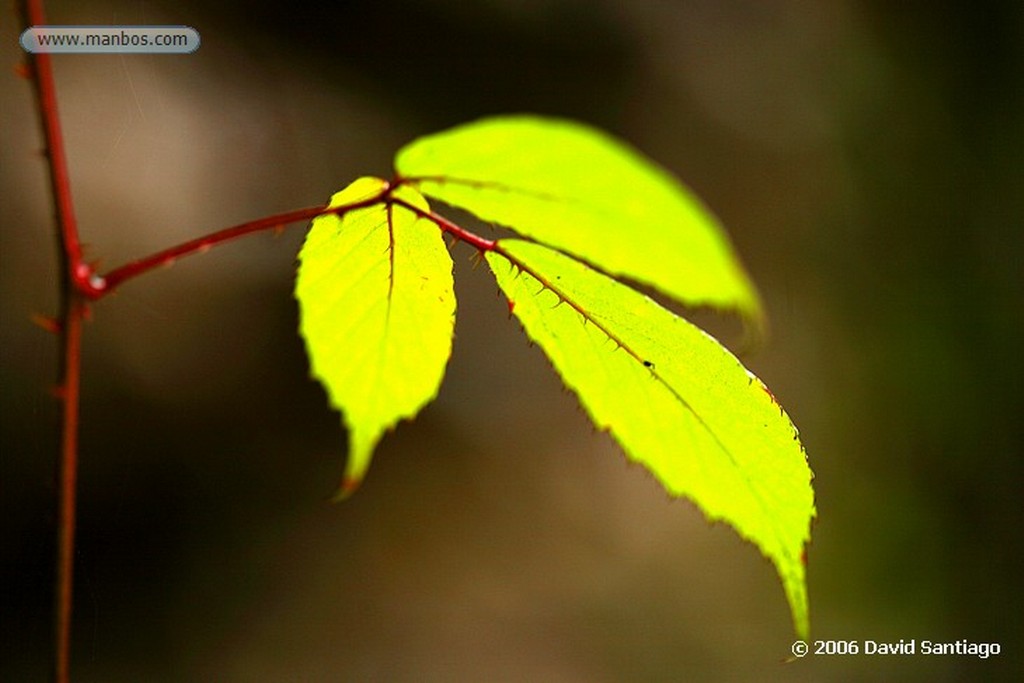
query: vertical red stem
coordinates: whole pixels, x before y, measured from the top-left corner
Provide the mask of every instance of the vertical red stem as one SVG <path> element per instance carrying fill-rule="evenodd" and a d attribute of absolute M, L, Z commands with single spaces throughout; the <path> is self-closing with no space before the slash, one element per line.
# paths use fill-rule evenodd
<path fill-rule="evenodd" d="M 54 682 L 69 683 L 75 542 L 81 347 L 81 335 L 86 303 L 79 291 L 79 283 L 89 283 L 92 270 L 83 261 L 74 210 L 50 56 L 41 52 L 29 56 L 30 69 L 37 95 L 44 134 L 57 221 L 57 236 L 60 247 L 62 324 L 59 331 L 62 348 L 59 393 L 62 399 L 61 449 L 58 470 L 58 517 L 54 612 Z M 25 27 L 47 24 L 41 0 L 25 0 L 22 6 Z"/>
<path fill-rule="evenodd" d="M 50 175 L 57 215 L 60 241 L 65 259 L 65 271 L 73 281 L 78 279 L 76 271 L 82 263 L 81 249 L 73 206 L 67 162 L 57 104 L 56 88 L 53 77 L 50 54 L 45 53 L 30 54 L 30 61 L 39 103 L 50 169 Z M 46 25 L 46 19 L 41 0 L 26 0 L 26 19 L 29 26 Z"/>
<path fill-rule="evenodd" d="M 76 520 L 76 493 L 78 457 L 78 438 L 82 325 L 86 303 L 78 296 L 72 293 L 65 305 L 62 328 L 63 351 L 61 396 L 63 404 L 60 459 L 58 469 L 58 518 L 54 613 L 55 640 L 54 645 L 54 682 L 69 683 Z"/>

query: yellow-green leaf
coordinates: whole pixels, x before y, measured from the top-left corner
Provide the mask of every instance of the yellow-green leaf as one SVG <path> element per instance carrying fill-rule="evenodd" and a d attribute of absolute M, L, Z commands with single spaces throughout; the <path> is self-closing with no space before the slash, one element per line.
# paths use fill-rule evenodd
<path fill-rule="evenodd" d="M 756 291 L 739 263 L 722 228 L 700 201 L 675 178 L 633 149 L 595 129 L 569 121 L 522 115 L 488 118 L 415 140 L 398 152 L 395 163 L 398 176 L 408 180 L 424 194 L 473 213 L 481 219 L 501 224 L 523 235 L 577 257 L 614 276 L 624 276 L 653 287 L 686 304 L 737 310 L 749 318 L 760 319 L 760 307 Z"/>
<path fill-rule="evenodd" d="M 712 337 L 638 292 L 552 249 L 519 240 L 503 240 L 485 257 L 527 334 L 544 350 L 568 387 L 572 388 L 596 425 L 612 434 L 630 458 L 646 466 L 671 494 L 688 497 L 712 520 L 723 520 L 760 549 L 778 569 L 798 635 L 807 637 L 808 613 L 803 554 L 815 512 L 810 470 L 793 424 L 761 381 Z"/>
<path fill-rule="evenodd" d="M 300 309 L 300 332 L 305 340 L 313 375 L 324 384 L 332 404 L 342 412 L 349 431 L 349 451 L 345 479 L 338 496 L 351 492 L 364 475 L 374 449 L 384 433 L 402 419 L 412 418 L 437 394 L 451 350 L 455 308 L 451 259 L 437 226 L 406 208 L 382 202 L 338 216 L 328 214 L 315 219 L 299 256 L 300 261 L 295 290 Z M 379 178 L 363 177 L 332 197 L 331 207 L 359 202 L 381 192 L 387 183 Z M 421 209 L 428 210 L 427 202 L 412 188 L 401 188 L 393 195 Z"/>

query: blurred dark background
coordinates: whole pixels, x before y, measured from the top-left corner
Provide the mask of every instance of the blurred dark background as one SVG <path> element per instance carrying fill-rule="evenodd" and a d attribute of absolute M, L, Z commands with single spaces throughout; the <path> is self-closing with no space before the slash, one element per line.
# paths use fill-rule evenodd
<path fill-rule="evenodd" d="M 199 29 L 203 46 L 192 56 L 56 56 L 55 64 L 78 213 L 88 253 L 108 268 L 184 239 L 262 215 L 320 203 L 360 174 L 388 175 L 393 152 L 412 137 L 491 113 L 525 111 L 580 118 L 630 141 L 689 183 L 723 220 L 765 297 L 774 332 L 768 346 L 744 360 L 769 384 L 799 426 L 815 473 L 819 515 L 808 557 L 813 638 L 1000 642 L 1000 657 L 818 657 L 784 665 L 793 636 L 783 593 L 770 565 L 726 527 L 707 525 L 691 504 L 671 501 L 603 435 L 596 435 L 537 349 L 530 348 L 467 247 L 454 247 L 459 314 L 453 359 L 438 401 L 383 441 L 361 492 L 342 506 L 327 503 L 344 465 L 345 434 L 307 370 L 290 286 L 303 227 L 238 242 L 138 280 L 96 306 L 85 339 L 74 666 L 77 681 L 330 681 L 1019 680 L 1022 664 L 1022 277 L 1024 206 L 1024 10 L 1020 2 L 699 1 L 396 0 L 392 2 L 49 2 L 53 24 L 187 24 Z M 56 343 L 29 316 L 55 312 L 55 245 L 40 133 L 29 84 L 16 76 L 18 25 L 10 9 L 0 21 L 0 505 L 0 681 L 45 681 L 49 664 L 54 505 Z"/>

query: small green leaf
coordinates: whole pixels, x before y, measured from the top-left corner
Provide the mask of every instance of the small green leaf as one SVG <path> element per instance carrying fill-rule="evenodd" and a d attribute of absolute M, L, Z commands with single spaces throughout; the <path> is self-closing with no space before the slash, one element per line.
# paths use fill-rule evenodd
<path fill-rule="evenodd" d="M 788 598 L 797 634 L 805 638 L 809 630 L 803 551 L 810 535 L 810 522 L 815 513 L 810 471 L 794 425 L 764 385 L 712 337 L 636 291 L 555 250 L 520 240 L 502 240 L 485 256 L 514 313 L 530 337 L 544 350 L 567 386 L 575 392 L 596 426 L 611 433 L 630 458 L 649 468 L 671 494 L 692 499 L 710 520 L 724 520 L 760 549 L 775 565 Z"/>
<path fill-rule="evenodd" d="M 342 411 L 349 433 L 349 453 L 345 479 L 337 497 L 350 493 L 363 477 L 376 444 L 399 420 L 413 417 L 437 394 L 451 350 L 455 308 L 451 259 L 437 226 L 400 206 L 381 203 L 348 212 L 341 217 L 325 215 L 315 219 L 301 251 L 295 292 L 300 308 L 300 333 L 305 339 L 313 375 L 324 384 L 332 404 Z M 333 196 L 329 206 L 337 207 L 367 199 L 385 189 L 385 181 L 364 176 Z M 425 211 L 428 203 L 413 188 L 399 188 L 393 195 Z"/>
<path fill-rule="evenodd" d="M 415 140 L 397 153 L 396 172 L 426 195 L 505 226 L 525 236 L 575 256 L 612 275 L 626 277 L 655 288 L 687 305 L 734 309 L 759 323 L 761 314 L 758 297 L 719 224 L 695 196 L 669 174 L 626 145 L 597 130 L 573 122 L 522 115 L 488 118 Z"/>

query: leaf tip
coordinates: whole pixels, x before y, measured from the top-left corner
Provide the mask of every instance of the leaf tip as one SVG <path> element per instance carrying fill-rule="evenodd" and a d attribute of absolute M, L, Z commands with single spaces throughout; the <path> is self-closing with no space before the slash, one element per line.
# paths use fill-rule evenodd
<path fill-rule="evenodd" d="M 339 503 L 344 501 L 351 497 L 359 487 L 362 481 L 361 478 L 346 476 L 342 481 L 338 489 L 331 498 L 331 503 Z"/>

